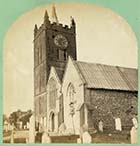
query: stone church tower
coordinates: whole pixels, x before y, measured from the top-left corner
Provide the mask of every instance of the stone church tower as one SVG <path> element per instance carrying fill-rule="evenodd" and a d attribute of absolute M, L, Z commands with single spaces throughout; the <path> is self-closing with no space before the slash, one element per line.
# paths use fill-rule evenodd
<path fill-rule="evenodd" d="M 45 12 L 43 24 L 38 28 L 36 24 L 34 30 L 34 105 L 35 109 L 34 110 L 37 123 L 41 123 L 42 121 L 42 117 L 45 117 L 47 108 L 45 103 L 47 102 L 46 95 L 46 87 L 51 66 L 55 67 L 59 74 L 61 79 L 62 79 L 64 70 L 67 60 L 68 56 L 70 56 L 75 60 L 77 59 L 76 44 L 76 26 L 75 22 L 73 18 L 71 18 L 71 24 L 70 26 L 59 23 L 56 13 L 55 7 L 53 5 L 53 9 L 52 16 L 53 21 L 50 21 L 47 11 Z"/>

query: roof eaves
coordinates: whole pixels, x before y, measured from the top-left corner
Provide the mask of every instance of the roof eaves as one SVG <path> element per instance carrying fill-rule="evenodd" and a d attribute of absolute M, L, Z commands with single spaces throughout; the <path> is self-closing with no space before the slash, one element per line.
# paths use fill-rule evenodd
<path fill-rule="evenodd" d="M 121 89 L 115 89 L 111 88 L 113 89 L 109 88 L 111 89 L 107 88 L 101 88 L 97 87 L 99 88 L 96 87 L 86 86 L 87 89 L 93 89 L 97 90 L 95 89 L 100 90 L 105 90 L 118 91 L 131 92 L 138 92 L 138 90 L 134 90 L 136 89 L 133 90 Z"/>

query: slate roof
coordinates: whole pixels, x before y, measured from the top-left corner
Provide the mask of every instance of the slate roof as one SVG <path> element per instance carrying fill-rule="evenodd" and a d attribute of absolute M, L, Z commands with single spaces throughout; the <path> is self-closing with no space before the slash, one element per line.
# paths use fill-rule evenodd
<path fill-rule="evenodd" d="M 74 61 L 74 63 L 79 72 L 86 83 L 88 88 L 108 89 L 117 90 L 133 91 L 137 91 L 138 89 L 138 71 L 137 69 L 129 68 L 114 66 L 100 64 L 83 62 L 78 61 Z"/>

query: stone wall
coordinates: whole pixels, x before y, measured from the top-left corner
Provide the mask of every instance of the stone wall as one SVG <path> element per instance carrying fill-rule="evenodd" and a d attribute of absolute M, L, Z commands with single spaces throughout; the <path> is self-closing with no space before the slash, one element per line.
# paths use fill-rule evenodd
<path fill-rule="evenodd" d="M 99 90 L 91 89 L 87 89 L 86 92 L 86 97 L 88 98 L 87 103 L 89 105 L 88 108 L 88 117 L 89 127 L 93 127 L 93 126 L 98 129 L 98 124 L 101 119 L 103 121 L 104 129 L 107 130 L 115 130 L 115 118 L 120 118 L 121 120 L 122 130 L 130 130 L 132 126 L 132 118 L 136 115 L 138 114 L 138 100 L 137 93 L 132 92 L 122 91 L 105 90 L 103 89 Z"/>

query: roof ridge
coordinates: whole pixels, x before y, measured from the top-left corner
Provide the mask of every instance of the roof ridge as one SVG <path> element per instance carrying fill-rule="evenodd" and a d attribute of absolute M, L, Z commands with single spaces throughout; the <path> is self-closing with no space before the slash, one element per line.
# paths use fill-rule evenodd
<path fill-rule="evenodd" d="M 76 60 L 75 62 L 80 63 L 92 64 L 97 65 L 101 65 L 115 67 L 119 67 L 127 69 L 138 70 L 137 68 L 128 67 L 115 65 L 109 65 L 111 64 L 107 65 L 109 64 L 98 63 L 94 62 L 96 63 L 92 62 L 80 61 Z"/>

